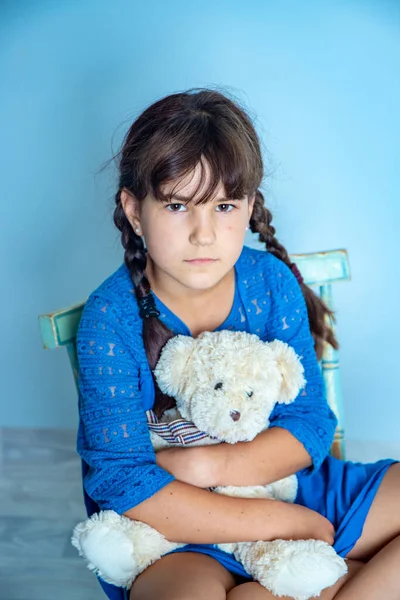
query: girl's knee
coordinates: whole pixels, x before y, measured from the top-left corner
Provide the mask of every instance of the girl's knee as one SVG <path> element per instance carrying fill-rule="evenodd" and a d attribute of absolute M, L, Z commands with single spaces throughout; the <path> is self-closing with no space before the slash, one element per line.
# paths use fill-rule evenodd
<path fill-rule="evenodd" d="M 173 553 L 162 558 L 144 571 L 135 581 L 131 588 L 129 596 L 130 600 L 203 600 L 209 598 L 215 600 L 226 600 L 226 593 L 235 586 L 235 579 L 218 561 L 206 555 L 198 553 Z"/>
<path fill-rule="evenodd" d="M 226 599 L 229 600 L 272 600 L 276 598 L 273 594 L 256 582 L 248 582 L 240 585 L 234 588 L 227 594 Z M 285 600 L 281 596 L 279 600 Z"/>

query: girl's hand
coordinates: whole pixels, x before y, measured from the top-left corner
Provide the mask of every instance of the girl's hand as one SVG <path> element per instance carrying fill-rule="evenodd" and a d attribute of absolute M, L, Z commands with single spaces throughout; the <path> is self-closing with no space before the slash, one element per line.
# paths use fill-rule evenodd
<path fill-rule="evenodd" d="M 325 541 L 330 545 L 334 544 L 335 531 L 331 522 L 317 512 L 301 505 L 292 504 L 294 505 L 289 505 L 294 516 L 290 516 L 289 527 L 289 538 L 284 539 L 312 539 Z"/>
<path fill-rule="evenodd" d="M 204 488 L 213 487 L 217 485 L 219 470 L 222 458 L 224 454 L 220 449 L 224 444 L 194 447 L 177 447 L 160 450 L 156 455 L 156 461 L 158 465 L 173 475 L 177 480 L 197 487 Z"/>

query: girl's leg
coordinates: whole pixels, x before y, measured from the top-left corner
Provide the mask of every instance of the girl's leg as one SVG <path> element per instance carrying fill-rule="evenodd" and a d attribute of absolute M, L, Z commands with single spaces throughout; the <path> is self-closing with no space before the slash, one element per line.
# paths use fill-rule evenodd
<path fill-rule="evenodd" d="M 254 582 L 248 582 L 234 588 L 227 594 L 226 599 L 231 600 L 293 600 L 288 597 L 279 597 L 275 596 L 258 583 Z M 336 584 L 322 591 L 319 597 L 314 600 L 332 600 L 343 586 L 366 566 L 361 561 L 349 560 L 348 563 L 348 573 L 337 581 Z M 361 600 L 361 597 L 356 596 L 357 600 Z"/>
<path fill-rule="evenodd" d="M 210 556 L 199 553 L 187 552 L 170 554 L 163 557 L 145 570 L 134 582 L 130 591 L 130 600 L 202 600 L 206 599 L 215 600 L 226 600 L 226 593 L 236 585 L 235 577 L 217 561 Z"/>
<path fill-rule="evenodd" d="M 389 467 L 380 485 L 365 522 L 362 534 L 353 549 L 349 552 L 348 557 L 357 560 L 366 561 L 376 555 L 379 551 L 400 534 L 400 463 L 395 463 Z"/>
<path fill-rule="evenodd" d="M 400 600 L 400 504 L 400 463 L 391 466 L 383 479 L 367 517 L 362 535 L 348 556 L 352 558 L 369 561 L 364 568 L 350 582 L 345 584 L 337 596 L 337 600 L 351 600 L 358 598 L 365 600 Z"/>
<path fill-rule="evenodd" d="M 340 592 L 335 596 L 335 600 L 353 600 L 357 599 L 368 600 L 400 600 L 400 576 L 399 572 L 400 556 L 400 535 L 393 540 L 371 559 L 360 573 L 355 577 L 348 584 L 344 585 Z"/>

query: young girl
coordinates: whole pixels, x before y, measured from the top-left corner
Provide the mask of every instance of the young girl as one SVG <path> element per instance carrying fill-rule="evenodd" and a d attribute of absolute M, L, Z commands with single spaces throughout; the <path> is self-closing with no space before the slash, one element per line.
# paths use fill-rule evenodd
<path fill-rule="evenodd" d="M 120 178 L 114 217 L 125 251 L 125 262 L 91 294 L 85 306 L 78 332 L 80 426 L 76 448 L 82 458 L 82 475 L 88 516 L 104 508 L 150 524 L 172 541 L 188 543 L 182 550 L 168 554 L 137 577 L 129 593 L 99 580 L 108 597 L 115 600 L 205 600 L 269 600 L 274 596 L 250 578 L 234 557 L 217 549 L 214 544 L 233 541 L 315 538 L 330 542 L 341 556 L 348 557 L 349 571 L 336 585 L 323 591 L 321 599 L 400 599 L 400 466 L 390 459 L 367 464 L 340 461 L 328 455 L 337 421 L 326 402 L 318 360 L 325 342 L 338 346 L 325 318 L 330 311 L 302 281 L 301 275 L 276 237 L 271 215 L 259 189 L 264 175 L 259 140 L 247 113 L 235 102 L 215 90 L 197 89 L 163 98 L 145 110 L 129 129 L 119 157 Z M 223 329 L 243 330 L 257 335 L 263 340 L 281 339 L 292 346 L 303 362 L 307 386 L 291 405 L 279 405 L 273 412 L 270 428 L 248 443 L 165 450 L 154 455 L 144 412 L 152 407 L 159 416 L 175 402 L 160 392 L 151 375 L 165 341 L 177 334 L 191 335 Z M 295 505 L 271 500 L 228 498 L 202 489 L 217 485 L 252 485 L 268 483 L 297 472 L 300 485 Z M 249 228 L 265 243 L 267 252 L 244 247 L 245 231 Z"/>

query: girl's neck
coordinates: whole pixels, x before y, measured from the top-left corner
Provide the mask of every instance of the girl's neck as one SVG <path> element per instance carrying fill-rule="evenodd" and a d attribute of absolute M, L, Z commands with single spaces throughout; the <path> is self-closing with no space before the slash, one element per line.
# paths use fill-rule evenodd
<path fill-rule="evenodd" d="M 154 264 L 148 256 L 146 275 L 154 293 L 168 309 L 178 317 L 188 328 L 194 338 L 203 331 L 213 331 L 224 322 L 231 311 L 234 302 L 235 292 L 235 268 L 231 269 L 223 279 L 215 286 L 206 290 L 189 290 L 182 285 L 182 292 L 179 291 L 179 287 L 173 286 L 169 290 L 167 286 L 158 284 L 157 269 L 154 269 Z M 165 280 L 161 277 L 163 285 Z"/>

